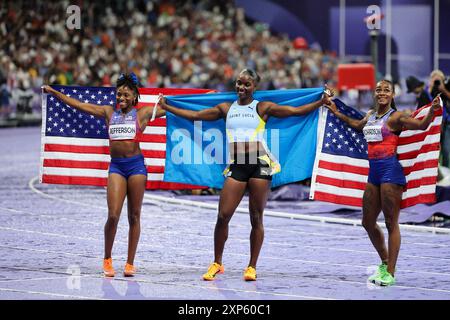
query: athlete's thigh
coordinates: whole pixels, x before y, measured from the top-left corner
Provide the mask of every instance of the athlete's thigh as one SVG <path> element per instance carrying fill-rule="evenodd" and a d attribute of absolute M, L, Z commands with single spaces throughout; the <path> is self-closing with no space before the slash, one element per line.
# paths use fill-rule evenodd
<path fill-rule="evenodd" d="M 139 174 L 137 175 L 133 175 L 128 178 L 127 194 L 128 202 L 128 207 L 132 212 L 136 210 L 140 211 L 141 205 L 142 207 L 143 198 L 146 186 L 147 176 Z"/>
<path fill-rule="evenodd" d="M 384 215 L 389 218 L 397 220 L 399 215 L 401 202 L 403 191 L 403 186 L 395 184 L 389 183 L 382 183 L 381 186 L 381 205 Z"/>
<path fill-rule="evenodd" d="M 122 176 L 116 173 L 112 173 L 108 175 L 107 194 L 107 200 L 109 212 L 115 214 L 120 214 L 127 191 L 127 180 Z"/>
<path fill-rule="evenodd" d="M 249 204 L 250 212 L 256 211 L 262 213 L 266 204 L 270 190 L 271 180 L 256 178 L 251 178 L 248 183 L 249 191 Z"/>
<path fill-rule="evenodd" d="M 232 215 L 242 199 L 243 195 L 244 196 L 247 185 L 247 182 L 244 182 L 233 179 L 235 178 L 228 177 L 226 179 L 222 191 L 221 189 L 219 204 L 219 214 Z"/>
<path fill-rule="evenodd" d="M 367 183 L 363 196 L 363 219 L 368 222 L 369 221 L 375 223 L 381 211 L 380 188 L 379 186 L 374 185 L 371 183 Z"/>

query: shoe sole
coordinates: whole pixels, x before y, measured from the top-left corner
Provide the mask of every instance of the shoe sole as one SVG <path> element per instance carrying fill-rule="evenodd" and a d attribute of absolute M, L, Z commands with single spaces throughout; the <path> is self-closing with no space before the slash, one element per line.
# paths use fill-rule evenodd
<path fill-rule="evenodd" d="M 215 274 L 212 278 L 208 278 L 202 277 L 204 281 L 212 281 L 216 279 L 216 277 L 215 279 L 216 275 L 225 273 L 224 272 L 224 269 L 223 271 L 220 271 Z"/>
<path fill-rule="evenodd" d="M 203 280 L 206 281 L 211 281 L 215 280 L 215 276 L 214 278 L 204 278 L 203 276 Z"/>
<path fill-rule="evenodd" d="M 104 276 L 106 277 L 110 277 L 110 278 L 115 276 L 115 274 L 112 274 L 104 272 Z"/>
<path fill-rule="evenodd" d="M 244 280 L 247 281 L 256 281 L 256 278 L 248 277 L 244 277 Z"/>
<path fill-rule="evenodd" d="M 392 286 L 396 284 L 394 283 L 389 283 L 391 284 L 384 283 L 380 283 L 380 286 L 385 286 L 383 287 Z"/>
<path fill-rule="evenodd" d="M 371 276 L 368 278 L 367 279 L 368 282 L 374 283 L 376 278 L 380 275 L 374 275 L 372 276 Z"/>
<path fill-rule="evenodd" d="M 386 283 L 374 281 L 371 283 L 373 283 L 379 286 L 386 287 L 390 286 L 395 285 L 395 282 L 393 283 L 388 284 Z"/>

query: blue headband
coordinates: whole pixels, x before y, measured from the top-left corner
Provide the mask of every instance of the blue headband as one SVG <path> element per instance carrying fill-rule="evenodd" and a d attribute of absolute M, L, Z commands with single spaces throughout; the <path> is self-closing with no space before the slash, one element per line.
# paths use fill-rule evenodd
<path fill-rule="evenodd" d="M 118 79 L 118 80 L 122 80 L 126 77 L 128 76 L 137 87 L 139 83 L 137 76 L 132 71 L 129 75 L 123 74 L 125 73 L 120 74 L 120 75 Z"/>
<path fill-rule="evenodd" d="M 137 86 L 139 82 L 137 76 L 132 72 L 131 71 L 130 76 L 134 84 Z"/>

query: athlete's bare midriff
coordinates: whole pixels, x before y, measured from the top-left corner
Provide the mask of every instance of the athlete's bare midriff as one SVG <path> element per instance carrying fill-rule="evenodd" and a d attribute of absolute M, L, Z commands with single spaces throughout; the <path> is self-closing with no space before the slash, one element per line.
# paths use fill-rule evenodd
<path fill-rule="evenodd" d="M 248 154 L 253 153 L 251 154 L 257 153 L 262 155 L 267 153 L 262 143 L 258 141 L 253 141 L 255 142 L 236 142 L 229 144 L 230 152 L 232 154 L 237 154 L 246 153 Z"/>
<path fill-rule="evenodd" d="M 141 154 L 141 149 L 140 151 L 139 143 L 134 141 L 128 141 L 120 140 L 118 141 L 110 140 L 110 154 L 112 158 L 127 158 L 135 156 Z"/>

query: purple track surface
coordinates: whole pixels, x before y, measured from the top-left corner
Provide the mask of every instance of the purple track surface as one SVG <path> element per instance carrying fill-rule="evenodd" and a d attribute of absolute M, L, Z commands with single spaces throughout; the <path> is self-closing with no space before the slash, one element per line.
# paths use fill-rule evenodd
<path fill-rule="evenodd" d="M 258 263 L 258 281 L 249 283 L 242 280 L 242 272 L 249 260 L 249 241 L 250 223 L 248 215 L 237 212 L 231 221 L 229 238 L 224 251 L 225 272 L 212 282 L 202 282 L 201 276 L 213 258 L 213 232 L 216 216 L 215 210 L 176 205 L 145 199 L 142 214 L 142 232 L 136 259 L 138 274 L 133 278 L 124 278 L 121 273 L 126 258 L 128 230 L 126 212 L 122 213 L 113 253 L 114 265 L 119 274 L 113 279 L 104 279 L 101 273 L 103 250 L 103 227 L 107 214 L 105 188 L 38 184 L 33 178 L 39 174 L 40 128 L 0 129 L 0 160 L 3 164 L 0 171 L 0 299 L 180 299 L 184 300 L 217 299 L 233 300 L 322 299 L 450 299 L 450 236 L 412 231 L 402 231 L 402 244 L 396 273 L 397 285 L 387 288 L 381 288 L 367 283 L 366 279 L 380 261 L 362 227 L 265 216 L 265 240 Z M 158 195 L 175 196 L 169 193 L 158 192 Z"/>

